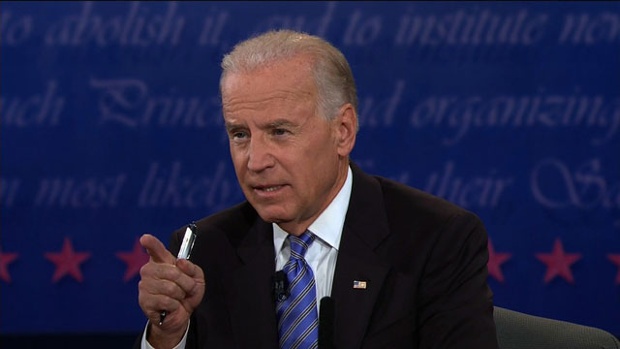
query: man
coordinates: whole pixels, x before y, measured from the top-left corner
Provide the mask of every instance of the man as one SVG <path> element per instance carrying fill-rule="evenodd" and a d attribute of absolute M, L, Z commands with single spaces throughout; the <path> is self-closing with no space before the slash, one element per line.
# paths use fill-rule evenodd
<path fill-rule="evenodd" d="M 168 348 L 240 348 L 317 347 L 317 301 L 328 295 L 334 301 L 333 344 L 337 348 L 497 348 L 493 315 L 492 294 L 486 283 L 487 239 L 484 227 L 474 215 L 443 200 L 386 179 L 365 174 L 349 158 L 358 130 L 356 89 L 350 67 L 340 51 L 316 36 L 284 30 L 268 32 L 237 45 L 223 60 L 220 86 L 225 123 L 234 167 L 247 202 L 196 222 L 198 233 L 191 260 L 177 260 L 154 236 L 144 235 L 140 241 L 152 258 L 142 269 L 138 302 L 149 320 L 142 342 L 143 347 Z M 302 315 L 287 317 L 289 304 L 298 303 L 296 269 L 309 281 L 302 294 L 311 298 Z M 285 269 L 286 292 L 274 295 L 274 275 Z M 182 230 L 174 233 L 170 249 L 174 254 L 179 248 Z M 289 331 L 287 320 L 298 326 Z M 162 309 L 167 313 L 160 323 Z"/>

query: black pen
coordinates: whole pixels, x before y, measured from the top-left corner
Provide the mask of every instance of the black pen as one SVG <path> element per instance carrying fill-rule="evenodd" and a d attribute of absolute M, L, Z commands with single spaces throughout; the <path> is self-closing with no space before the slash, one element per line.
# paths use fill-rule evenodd
<path fill-rule="evenodd" d="M 191 252 L 193 248 L 196 237 L 196 226 L 193 222 L 187 226 L 182 243 L 177 256 L 177 259 L 189 259 Z M 165 319 L 167 315 L 167 311 L 163 309 L 160 313 L 159 321 L 158 325 L 162 326 Z"/>

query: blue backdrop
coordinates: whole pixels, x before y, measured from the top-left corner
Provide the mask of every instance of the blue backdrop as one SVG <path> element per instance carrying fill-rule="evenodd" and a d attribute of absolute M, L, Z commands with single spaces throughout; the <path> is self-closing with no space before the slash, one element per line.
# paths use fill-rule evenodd
<path fill-rule="evenodd" d="M 404 182 L 445 198 L 478 214 L 487 226 L 491 242 L 490 281 L 497 305 L 525 312 L 599 327 L 618 335 L 620 331 L 620 8 L 619 2 L 102 2 L 1 2 L 1 137 L 0 334 L 137 332 L 146 324 L 137 302 L 137 273 L 146 257 L 135 241 L 147 231 L 167 242 L 173 229 L 243 200 L 232 169 L 218 101 L 219 60 L 236 42 L 264 29 L 287 27 L 322 35 L 339 47 L 350 60 L 359 89 L 361 127 L 353 159 L 365 170 Z"/>

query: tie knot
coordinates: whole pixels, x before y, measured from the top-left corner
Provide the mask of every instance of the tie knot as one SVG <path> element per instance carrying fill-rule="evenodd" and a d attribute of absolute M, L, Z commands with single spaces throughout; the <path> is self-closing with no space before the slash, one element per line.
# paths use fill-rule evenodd
<path fill-rule="evenodd" d="M 313 234 L 307 231 L 298 237 L 297 236 L 289 235 L 290 244 L 291 252 L 291 258 L 299 259 L 303 259 L 306 252 L 309 246 L 313 241 L 315 237 Z"/>

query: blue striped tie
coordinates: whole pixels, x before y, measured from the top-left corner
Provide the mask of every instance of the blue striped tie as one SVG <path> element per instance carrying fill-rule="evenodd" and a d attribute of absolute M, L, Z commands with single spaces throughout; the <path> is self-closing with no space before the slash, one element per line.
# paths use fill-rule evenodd
<path fill-rule="evenodd" d="M 313 273 L 304 258 L 307 249 L 315 237 L 308 230 L 299 237 L 289 235 L 291 250 L 290 258 L 283 269 L 287 276 L 289 283 L 289 297 L 282 301 L 278 301 L 276 307 L 281 349 L 298 349 L 318 348 L 318 318 L 315 283 Z"/>

